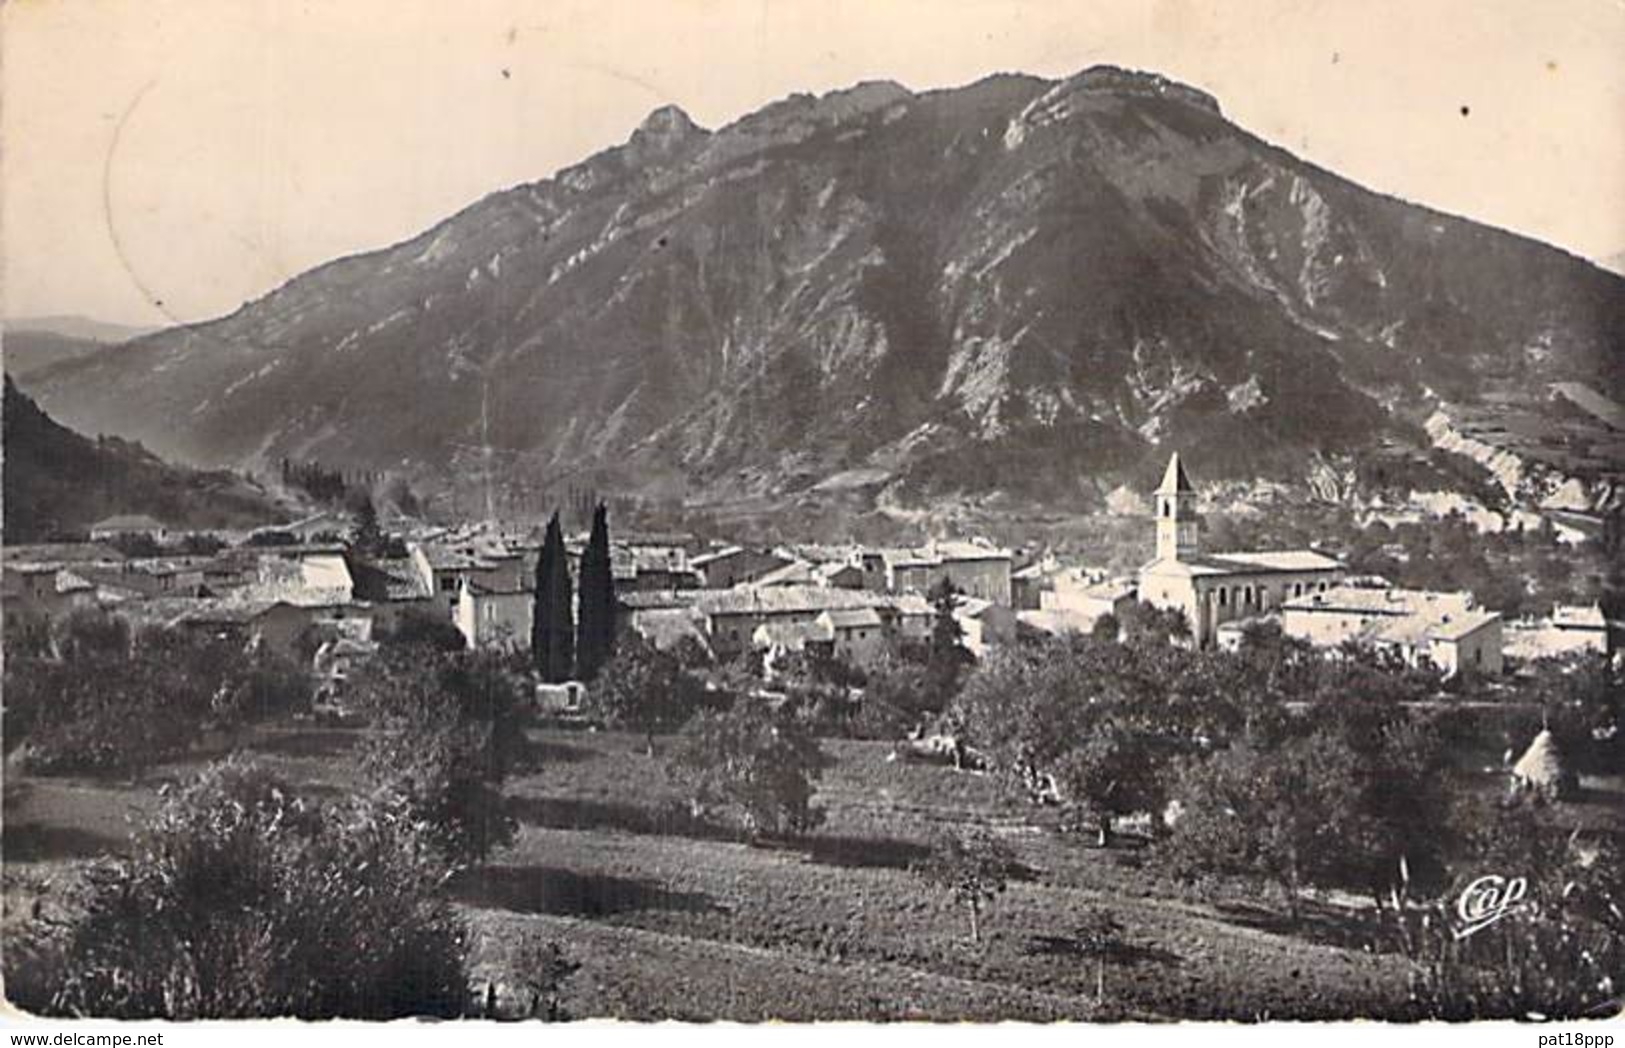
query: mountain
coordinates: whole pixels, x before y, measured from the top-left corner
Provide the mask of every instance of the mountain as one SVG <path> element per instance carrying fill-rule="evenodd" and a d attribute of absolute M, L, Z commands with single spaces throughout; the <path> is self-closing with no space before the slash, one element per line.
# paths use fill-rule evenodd
<path fill-rule="evenodd" d="M 121 343 L 157 330 L 154 326 L 110 322 L 91 317 L 69 314 L 9 318 L 4 325 L 7 333 L 53 334 L 64 337 L 105 344 Z"/>
<path fill-rule="evenodd" d="M 917 94 L 886 81 L 779 101 L 713 132 L 671 105 L 657 110 L 625 142 L 546 179 L 494 194 L 401 245 L 324 264 L 217 321 L 163 331 L 30 379 L 43 404 L 71 422 L 135 436 L 166 455 L 208 465 L 265 464 L 285 455 L 354 467 L 394 469 L 465 492 L 488 477 L 500 497 L 529 496 L 567 480 L 701 501 L 852 493 L 903 504 L 994 492 L 1053 505 L 1094 502 L 1122 480 L 1152 484 L 1169 447 L 1188 448 L 1203 477 L 1302 477 L 1317 461 L 1347 459 L 1382 442 L 1419 441 L 1428 404 L 1572 378 L 1619 397 L 1625 281 L 1561 250 L 1364 190 L 1236 128 L 1209 95 L 1154 75 L 1098 66 L 1059 82 L 1004 74 L 965 87 Z"/>
<path fill-rule="evenodd" d="M 21 377 L 60 363 L 77 359 L 151 332 L 153 328 L 115 324 L 79 316 L 61 315 L 55 316 L 22 318 L 6 321 L 0 336 L 0 358 L 6 374 Z"/>
<path fill-rule="evenodd" d="M 228 472 L 205 473 L 167 465 L 136 444 L 117 438 L 89 439 L 56 423 L 14 385 L 9 375 L 4 380 L 3 425 L 3 537 L 7 544 L 54 540 L 82 533 L 94 522 L 117 513 L 145 513 L 173 527 L 209 529 L 259 525 L 281 519 L 265 492 Z"/>

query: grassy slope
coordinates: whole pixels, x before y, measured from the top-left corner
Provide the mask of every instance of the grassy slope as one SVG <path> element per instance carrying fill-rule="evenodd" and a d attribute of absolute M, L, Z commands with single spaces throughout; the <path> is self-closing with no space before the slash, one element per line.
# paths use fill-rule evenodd
<path fill-rule="evenodd" d="M 1372 1014 L 1402 1003 L 1404 972 L 1397 959 L 1323 942 L 1343 933 L 1324 913 L 1287 933 L 1272 929 L 1274 917 L 1237 899 L 1216 903 L 1178 892 L 1140 869 L 1130 848 L 1104 853 L 1037 831 L 1024 822 L 1029 811 L 1002 803 L 986 778 L 935 767 L 888 763 L 884 744 L 829 742 L 838 760 L 818 794 L 829 820 L 811 845 L 797 849 L 765 848 L 693 832 L 661 816 L 678 795 L 635 739 L 620 735 L 535 733 L 542 769 L 515 782 L 511 791 L 523 824 L 515 844 L 456 888 L 476 931 L 476 977 L 499 979 L 505 959 L 525 937 L 560 940 L 583 968 L 568 985 L 565 1003 L 571 1014 L 655 1018 L 1050 1018 Z M 158 782 L 191 769 L 168 767 L 139 785 L 8 779 L 5 819 L 7 922 L 21 918 L 48 878 L 62 876 L 77 861 L 118 848 L 126 814 L 149 810 Z M 994 904 L 980 950 L 968 945 L 965 914 L 905 869 L 937 827 L 977 821 L 1005 833 L 1031 873 Z M 349 732 L 268 734 L 254 745 L 280 772 L 325 792 L 347 789 Z M 1125 948 L 1108 962 L 1105 1008 L 1093 1003 L 1094 963 L 1069 952 L 1070 915 L 1093 903 L 1109 903 L 1127 928 Z"/>

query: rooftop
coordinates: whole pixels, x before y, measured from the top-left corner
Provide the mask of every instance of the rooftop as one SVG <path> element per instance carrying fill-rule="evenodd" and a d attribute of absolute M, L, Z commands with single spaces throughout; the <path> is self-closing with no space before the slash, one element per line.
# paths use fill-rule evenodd
<path fill-rule="evenodd" d="M 164 529 L 165 525 L 150 516 L 139 514 L 113 515 L 89 526 L 92 531 L 107 530 L 151 531 Z"/>
<path fill-rule="evenodd" d="M 1174 452 L 1170 458 L 1161 483 L 1156 490 L 1156 494 L 1170 494 L 1193 493 L 1194 489 L 1183 468 L 1178 452 Z"/>
<path fill-rule="evenodd" d="M 818 586 L 785 585 L 765 587 L 741 587 L 733 589 L 701 591 L 695 606 L 703 613 L 709 615 L 815 614 L 827 610 L 877 607 L 888 603 L 877 595 L 865 592 Z"/>
<path fill-rule="evenodd" d="M 1288 573 L 1343 570 L 1344 566 L 1340 561 L 1312 550 L 1285 550 L 1279 551 L 1233 552 L 1200 555 L 1186 559 L 1170 558 L 1154 561 L 1144 569 L 1167 575 L 1203 576 L 1250 575 L 1275 572 Z"/>
<path fill-rule="evenodd" d="M 859 608 L 835 609 L 824 612 L 820 617 L 820 621 L 826 621 L 835 629 L 877 628 L 883 624 L 879 614 L 873 607 Z"/>
<path fill-rule="evenodd" d="M 1429 640 L 1457 640 L 1501 619 L 1500 614 L 1480 608 L 1471 593 L 1369 588 L 1344 585 L 1294 599 L 1282 605 L 1287 612 L 1320 612 L 1372 616 L 1362 631 L 1361 638 L 1370 643 L 1388 643 L 1414 646 Z"/>

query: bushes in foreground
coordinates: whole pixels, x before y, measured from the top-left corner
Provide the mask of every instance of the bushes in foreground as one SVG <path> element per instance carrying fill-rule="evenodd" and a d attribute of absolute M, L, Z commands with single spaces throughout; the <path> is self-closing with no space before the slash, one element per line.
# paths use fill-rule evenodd
<path fill-rule="evenodd" d="M 419 822 L 397 800 L 364 799 L 333 807 L 315 807 L 251 764 L 232 760 L 213 766 L 190 786 L 168 797 L 150 828 L 138 837 L 133 855 L 90 868 L 65 923 L 8 945 L 8 992 L 23 1008 L 73 1016 L 188 1019 L 278 1016 L 383 1019 L 415 1015 L 450 1017 L 464 1013 L 467 998 L 466 931 L 441 892 L 450 870 Z"/>

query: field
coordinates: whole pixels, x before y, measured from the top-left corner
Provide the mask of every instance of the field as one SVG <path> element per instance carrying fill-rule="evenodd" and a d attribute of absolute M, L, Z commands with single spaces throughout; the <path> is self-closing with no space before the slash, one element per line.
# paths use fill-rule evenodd
<path fill-rule="evenodd" d="M 885 743 L 826 741 L 834 762 L 817 796 L 828 818 L 813 837 L 797 847 L 754 845 L 685 818 L 680 796 L 638 738 L 612 733 L 531 731 L 533 763 L 508 789 L 520 826 L 517 839 L 486 867 L 463 874 L 454 889 L 475 933 L 476 993 L 490 979 L 504 998 L 510 962 L 525 942 L 557 941 L 580 967 L 562 994 L 568 1015 L 646 1019 L 892 1019 L 1302 1017 L 1396 1014 L 1405 1005 L 1406 971 L 1402 959 L 1373 950 L 1358 911 L 1311 900 L 1299 922 L 1288 924 L 1271 902 L 1228 890 L 1199 894 L 1159 880 L 1132 841 L 1104 851 L 1034 823 L 1035 810 L 1003 801 L 983 775 L 890 760 Z M 156 803 L 158 787 L 197 768 L 202 759 L 164 767 L 133 783 L 8 777 L 5 801 L 6 922 L 9 927 L 51 907 L 77 863 L 124 848 L 129 827 Z M 971 945 L 966 913 L 907 870 L 937 830 L 965 824 L 982 824 L 1007 838 L 1026 870 L 985 917 L 983 943 Z M 318 795 L 347 789 L 353 730 L 284 729 L 259 731 L 247 746 L 280 773 Z M 1105 999 L 1095 998 L 1096 962 L 1072 939 L 1073 917 L 1098 904 L 1110 907 L 1126 931 L 1104 962 Z"/>

